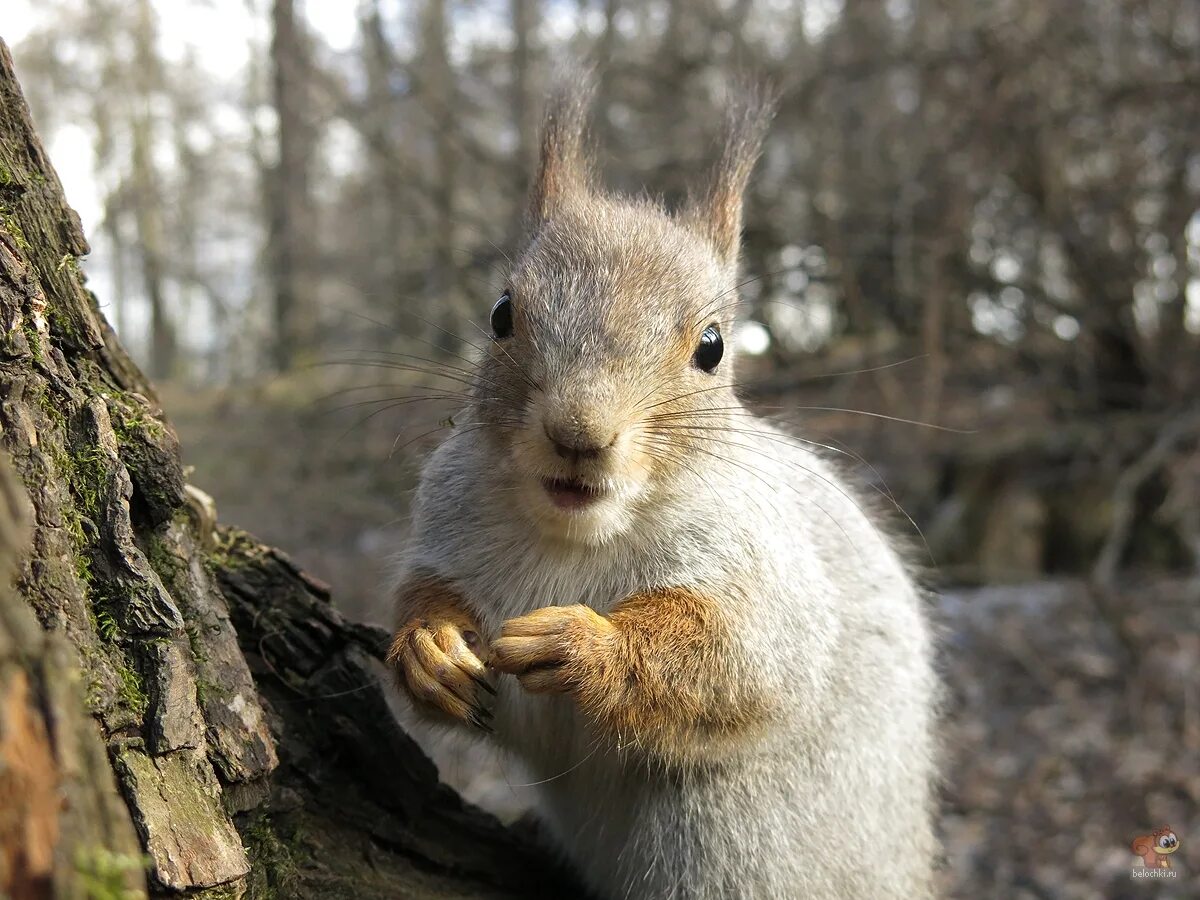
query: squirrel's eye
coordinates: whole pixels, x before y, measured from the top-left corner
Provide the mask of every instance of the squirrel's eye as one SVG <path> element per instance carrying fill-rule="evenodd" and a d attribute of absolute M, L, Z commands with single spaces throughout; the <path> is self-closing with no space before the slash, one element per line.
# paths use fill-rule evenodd
<path fill-rule="evenodd" d="M 513 329 L 513 321 L 512 302 L 510 293 L 505 291 L 493 306 L 490 316 L 490 322 L 494 337 L 500 339 L 510 336 Z"/>
<path fill-rule="evenodd" d="M 696 366 L 705 372 L 712 373 L 720 362 L 723 356 L 723 340 L 717 325 L 713 324 L 705 328 L 694 354 L 693 360 Z"/>

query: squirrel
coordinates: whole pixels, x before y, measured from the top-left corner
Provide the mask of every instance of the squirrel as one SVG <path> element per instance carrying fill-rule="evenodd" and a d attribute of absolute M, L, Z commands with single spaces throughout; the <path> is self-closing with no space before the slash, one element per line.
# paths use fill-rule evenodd
<path fill-rule="evenodd" d="M 515 754 L 538 779 L 536 814 L 588 887 L 600 900 L 674 900 L 932 897 L 937 846 L 932 826 L 938 689 L 926 596 L 876 517 L 818 448 L 749 413 L 735 394 L 733 343 L 744 192 L 775 105 L 755 92 L 729 106 L 722 150 L 705 186 L 680 210 L 608 193 L 598 185 L 585 136 L 590 87 L 575 80 L 555 88 L 546 109 L 523 241 L 490 317 L 492 335 L 481 350 L 464 419 L 423 465 L 395 599 L 396 627 L 388 659 L 417 710 Z"/>
<path fill-rule="evenodd" d="M 1179 843 L 1178 838 L 1169 826 L 1165 825 L 1147 835 L 1143 835 L 1134 839 L 1131 845 L 1131 849 L 1134 855 L 1141 857 L 1144 866 L 1152 868 L 1171 868 L 1169 856 L 1178 849 Z"/>

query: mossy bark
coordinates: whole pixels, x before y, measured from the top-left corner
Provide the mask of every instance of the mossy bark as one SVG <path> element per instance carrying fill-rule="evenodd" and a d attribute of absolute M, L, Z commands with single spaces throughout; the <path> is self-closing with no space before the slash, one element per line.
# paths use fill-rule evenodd
<path fill-rule="evenodd" d="M 486 897 L 579 896 L 542 854 L 439 784 L 434 767 L 394 721 L 380 676 L 386 633 L 346 621 L 332 607 L 326 590 L 277 553 L 241 533 L 217 530 L 210 500 L 185 482 L 177 440 L 146 380 L 120 347 L 83 282 L 77 262 L 88 246 L 30 121 L 6 47 L 0 42 L 0 441 L 16 472 L 0 514 L 0 533 L 17 576 L 17 590 L 0 607 L 0 896 L 115 897 L 140 895 L 334 897 Z"/>

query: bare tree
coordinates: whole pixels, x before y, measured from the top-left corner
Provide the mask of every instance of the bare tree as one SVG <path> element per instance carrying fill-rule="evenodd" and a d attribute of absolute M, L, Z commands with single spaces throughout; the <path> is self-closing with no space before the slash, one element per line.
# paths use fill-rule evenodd
<path fill-rule="evenodd" d="M 310 197 L 313 139 L 309 115 L 309 47 L 293 0 L 273 0 L 271 53 L 273 97 L 277 120 L 277 159 L 273 168 L 265 174 L 270 227 L 268 248 L 274 292 L 273 328 L 273 359 L 279 370 L 291 367 L 302 354 L 312 349 L 316 336 L 316 312 L 313 291 L 314 210 Z"/>
<path fill-rule="evenodd" d="M 532 92 L 534 43 L 539 17 L 538 0 L 511 0 L 511 14 L 514 45 L 511 57 L 512 61 L 511 88 L 512 120 L 516 136 L 516 145 L 514 173 L 515 196 L 523 196 L 526 190 L 528 174 L 533 164 L 533 156 L 536 143 L 536 110 Z"/>

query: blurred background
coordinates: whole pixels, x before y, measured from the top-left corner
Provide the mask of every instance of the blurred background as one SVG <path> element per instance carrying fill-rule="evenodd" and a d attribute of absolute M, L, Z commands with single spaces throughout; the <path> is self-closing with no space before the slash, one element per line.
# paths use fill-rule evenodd
<path fill-rule="evenodd" d="M 945 834 L 951 895 L 1004 897 L 1200 896 L 1200 341 L 1200 4 L 1192 0 L 479 0 L 5 0 L 0 22 L 50 152 L 93 245 L 85 269 L 106 315 L 160 388 L 198 485 L 214 494 L 223 520 L 254 531 L 333 584 L 341 606 L 356 618 L 386 619 L 386 566 L 404 536 L 406 503 L 422 453 L 453 429 L 445 366 L 460 366 L 481 338 L 515 241 L 546 82 L 561 59 L 593 60 L 600 76 L 594 131 L 608 185 L 677 202 L 714 155 L 722 99 L 736 76 L 769 78 L 784 98 L 748 197 L 740 380 L 752 404 L 842 452 L 848 466 L 904 510 L 894 518 L 940 586 L 950 714 Z M 1130 840 L 1168 821 L 1180 836 L 1182 880 L 1132 882 Z"/>

